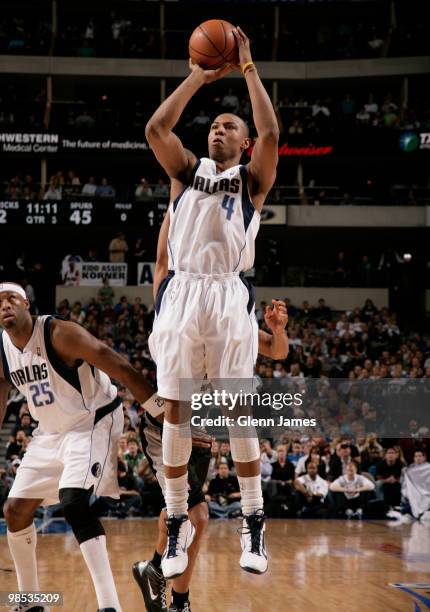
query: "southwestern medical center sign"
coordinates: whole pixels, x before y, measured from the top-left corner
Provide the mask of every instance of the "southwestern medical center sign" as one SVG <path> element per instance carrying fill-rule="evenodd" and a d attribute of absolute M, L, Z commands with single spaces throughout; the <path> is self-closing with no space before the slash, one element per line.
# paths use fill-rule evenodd
<path fill-rule="evenodd" d="M 112 153 L 116 152 L 135 153 L 140 153 L 149 149 L 148 144 L 143 140 L 137 140 L 118 138 L 99 138 L 91 136 L 65 136 L 55 132 L 0 132 L 0 153 L 23 154 L 42 154 L 40 155 L 74 152 L 78 153 L 89 152 L 107 152 Z"/>

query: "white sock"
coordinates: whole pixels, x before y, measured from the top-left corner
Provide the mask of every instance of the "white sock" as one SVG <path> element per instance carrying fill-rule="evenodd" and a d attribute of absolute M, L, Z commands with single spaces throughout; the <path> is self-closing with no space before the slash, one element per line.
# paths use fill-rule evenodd
<path fill-rule="evenodd" d="M 168 516 L 173 514 L 177 515 L 186 514 L 188 513 L 188 473 L 185 474 L 176 478 L 169 478 L 165 477 L 165 498 L 167 514 Z"/>
<path fill-rule="evenodd" d="M 255 513 L 258 509 L 263 509 L 264 505 L 262 492 L 261 475 L 249 477 L 238 476 L 241 495 L 241 502 L 243 514 L 247 515 Z"/>
<path fill-rule="evenodd" d="M 7 531 L 7 536 L 9 547 L 14 563 L 16 571 L 19 591 L 40 591 L 37 570 L 36 552 L 37 536 L 34 522 L 28 528 L 15 532 Z"/>
<path fill-rule="evenodd" d="M 121 611 L 120 603 L 118 597 L 110 565 L 106 544 L 106 536 L 102 535 L 86 541 L 80 544 L 80 548 L 85 561 L 90 572 L 96 593 L 99 608 L 114 608 L 117 612 Z"/>

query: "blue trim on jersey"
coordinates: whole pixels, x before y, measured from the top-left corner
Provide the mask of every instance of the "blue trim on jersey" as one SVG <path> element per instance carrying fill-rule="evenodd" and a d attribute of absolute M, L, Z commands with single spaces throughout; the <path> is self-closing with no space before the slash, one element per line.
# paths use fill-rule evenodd
<path fill-rule="evenodd" d="M 77 367 L 71 367 L 64 363 L 58 356 L 52 344 L 50 332 L 52 323 L 55 317 L 51 316 L 45 320 L 44 329 L 44 336 L 46 352 L 50 363 L 57 374 L 77 390 L 82 397 L 82 390 Z"/>
<path fill-rule="evenodd" d="M 158 289 L 155 304 L 155 309 L 158 316 L 158 312 L 159 313 L 163 296 L 169 284 L 175 273 L 174 271 L 170 270 L 169 270 L 167 275 L 162 281 Z"/>
<path fill-rule="evenodd" d="M 250 198 L 249 194 L 248 185 L 248 170 L 246 165 L 240 165 L 240 172 L 242 183 L 242 206 L 245 234 L 252 220 L 255 210 Z"/>
<path fill-rule="evenodd" d="M 239 277 L 242 282 L 246 288 L 248 292 L 249 300 L 248 298 L 247 310 L 248 314 L 250 314 L 254 305 L 255 305 L 255 290 L 251 282 L 245 277 L 243 272 L 239 273 Z"/>
<path fill-rule="evenodd" d="M 12 380 L 10 376 L 10 371 L 3 343 L 3 330 L 0 330 L 0 353 L 3 369 L 3 373 L 5 378 L 11 385 L 15 387 L 15 385 Z"/>
<path fill-rule="evenodd" d="M 115 410 L 122 402 L 121 396 L 117 396 L 111 403 L 104 406 L 96 409 L 95 413 L 94 422 L 94 426 L 103 418 L 107 415 Z"/>
<path fill-rule="evenodd" d="M 194 166 L 192 170 L 187 184 L 184 183 L 185 187 L 184 188 L 176 198 L 173 202 L 173 212 L 176 212 L 177 207 L 181 199 L 184 194 L 193 184 L 195 175 L 201 163 L 201 160 L 199 159 Z"/>
<path fill-rule="evenodd" d="M 112 430 L 114 422 L 114 416 L 112 412 L 111 415 L 111 425 L 109 431 L 109 439 L 107 449 L 100 476 L 96 487 L 94 493 L 96 496 L 99 487 L 102 480 L 105 467 L 107 458 L 109 454 L 110 450 L 111 442 L 111 438 Z"/>
<path fill-rule="evenodd" d="M 174 261 L 173 253 L 170 242 L 169 237 L 168 240 L 168 246 L 173 265 L 174 265 L 175 262 Z"/>

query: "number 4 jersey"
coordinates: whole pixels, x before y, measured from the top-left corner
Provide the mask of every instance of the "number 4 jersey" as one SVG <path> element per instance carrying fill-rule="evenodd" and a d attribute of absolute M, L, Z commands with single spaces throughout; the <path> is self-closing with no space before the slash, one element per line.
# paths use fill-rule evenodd
<path fill-rule="evenodd" d="M 170 206 L 170 221 L 168 241 L 169 263 L 170 270 L 209 275 L 244 271 L 252 267 L 254 261 L 255 241 L 260 222 L 260 214 L 254 208 L 248 192 L 248 171 L 246 165 L 238 165 L 217 174 L 215 162 L 208 158 L 202 158 L 196 163 L 190 183 Z"/>
<path fill-rule="evenodd" d="M 0 332 L 0 351 L 5 378 L 26 397 L 30 414 L 39 424 L 38 433 L 59 433 L 68 431 L 77 427 L 99 408 L 107 406 L 118 400 L 116 387 L 112 384 L 108 375 L 85 362 L 78 362 L 76 367 L 70 367 L 60 360 L 52 346 L 50 329 L 53 320 L 53 316 L 41 316 L 34 319 L 32 336 L 23 350 L 18 349 L 12 342 L 6 330 Z"/>

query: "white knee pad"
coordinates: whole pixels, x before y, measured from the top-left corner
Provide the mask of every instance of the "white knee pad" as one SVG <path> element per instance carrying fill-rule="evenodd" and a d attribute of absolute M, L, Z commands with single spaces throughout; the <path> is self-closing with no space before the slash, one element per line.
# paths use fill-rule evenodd
<path fill-rule="evenodd" d="M 230 446 L 232 458 L 235 462 L 246 463 L 260 459 L 260 450 L 258 436 L 255 427 L 240 427 L 240 437 L 237 437 L 237 426 L 235 430 L 236 434 L 230 435 Z"/>
<path fill-rule="evenodd" d="M 163 462 L 165 466 L 174 467 L 182 466 L 188 464 L 192 449 L 192 444 L 190 422 L 178 424 L 172 424 L 164 419 L 163 428 L 162 444 L 163 456 Z"/>

